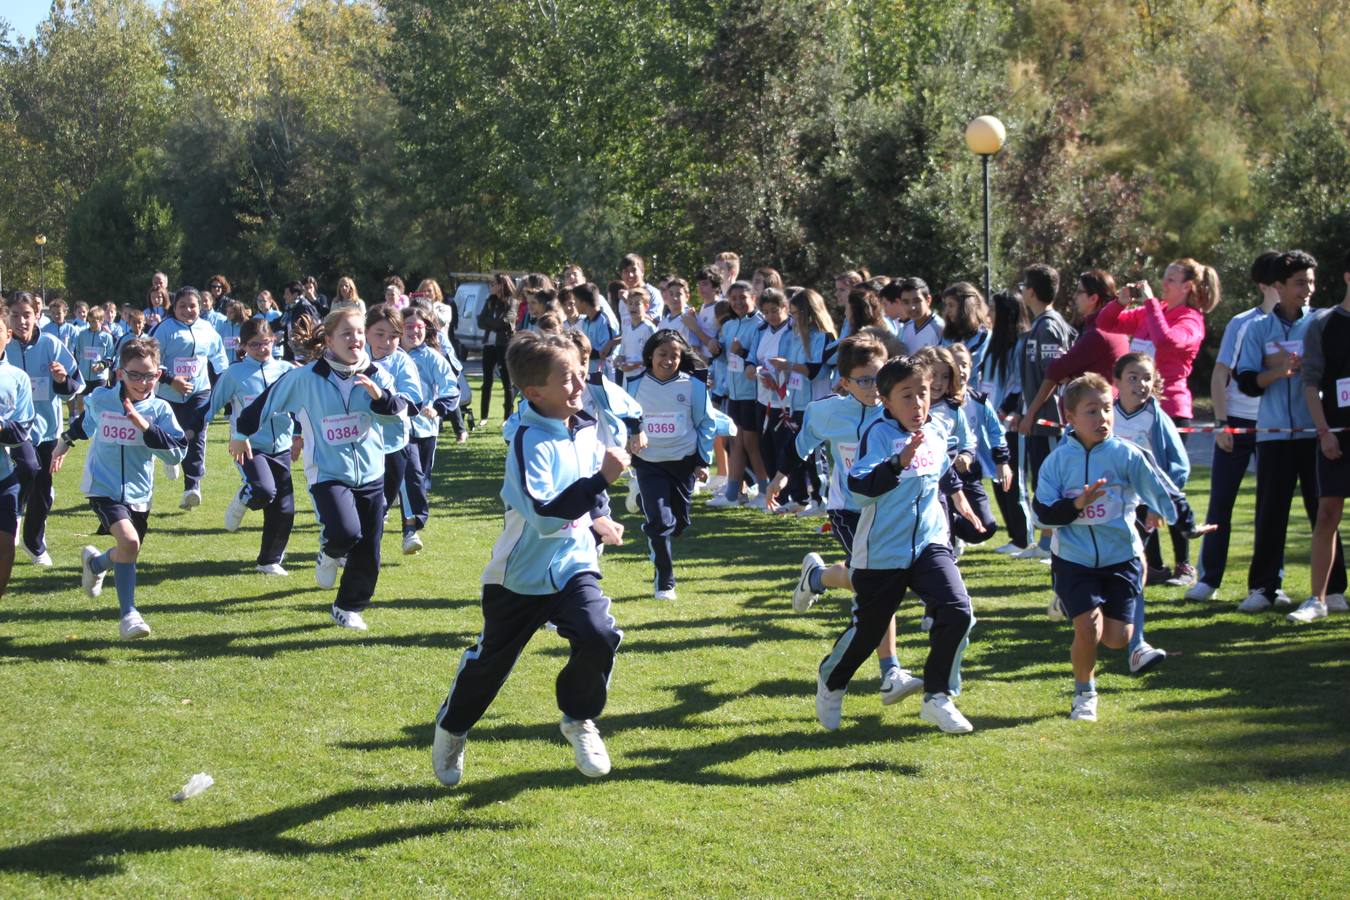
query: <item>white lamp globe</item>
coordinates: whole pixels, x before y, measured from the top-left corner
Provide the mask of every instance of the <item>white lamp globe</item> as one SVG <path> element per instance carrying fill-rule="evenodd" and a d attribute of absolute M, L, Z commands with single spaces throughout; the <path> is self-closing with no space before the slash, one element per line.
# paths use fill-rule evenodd
<path fill-rule="evenodd" d="M 997 154 L 1006 141 L 1006 128 L 999 119 L 989 114 L 972 119 L 965 131 L 965 139 L 968 149 L 975 154 L 986 156 Z"/>

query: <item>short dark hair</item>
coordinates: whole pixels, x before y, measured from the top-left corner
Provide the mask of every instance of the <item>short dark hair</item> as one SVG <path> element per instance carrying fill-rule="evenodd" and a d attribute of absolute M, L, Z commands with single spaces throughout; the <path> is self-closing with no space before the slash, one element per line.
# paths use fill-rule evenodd
<path fill-rule="evenodd" d="M 160 360 L 160 345 L 154 338 L 146 337 L 137 337 L 126 341 L 119 350 L 119 367 L 124 368 L 131 359 L 146 359 L 151 361 L 152 365 L 158 367 Z"/>
<path fill-rule="evenodd" d="M 917 375 L 931 379 L 931 369 L 921 358 L 911 355 L 890 358 L 882 367 L 878 374 L 877 388 L 881 396 L 887 397 L 895 386 L 908 379 Z"/>
<path fill-rule="evenodd" d="M 1300 250 L 1292 250 L 1281 254 L 1272 271 L 1275 282 L 1285 282 L 1296 273 L 1317 267 L 1316 259 L 1307 252 Z"/>
<path fill-rule="evenodd" d="M 720 288 L 722 281 L 722 276 L 720 271 L 714 266 L 705 266 L 699 269 L 695 276 L 695 282 L 707 282 L 716 288 Z"/>
<path fill-rule="evenodd" d="M 846 338 L 839 343 L 836 355 L 837 370 L 841 377 L 850 378 L 854 371 L 874 360 L 885 362 L 888 357 L 888 350 L 881 341 L 869 334 L 856 334 Z"/>
<path fill-rule="evenodd" d="M 574 299 L 579 304 L 586 304 L 593 308 L 599 305 L 596 294 L 597 289 L 594 284 L 588 282 L 577 285 L 570 289 Z"/>
<path fill-rule="evenodd" d="M 1048 306 L 1053 305 L 1058 294 L 1060 280 L 1058 271 L 1047 264 L 1036 263 L 1026 267 L 1023 274 L 1023 279 L 1026 289 L 1033 290 L 1040 301 Z"/>
<path fill-rule="evenodd" d="M 1267 251 L 1259 255 L 1253 262 L 1250 271 L 1250 276 L 1253 282 L 1259 285 L 1270 285 L 1275 281 L 1274 272 L 1281 255 L 1278 251 Z"/>
<path fill-rule="evenodd" d="M 201 305 L 201 294 L 195 287 L 189 286 L 182 286 L 174 293 L 171 306 L 176 306 L 177 302 L 186 297 L 194 297 Z"/>
<path fill-rule="evenodd" d="M 884 292 L 886 288 L 890 288 L 894 285 L 899 285 L 898 290 L 895 295 L 897 299 L 900 293 L 907 291 L 913 291 L 917 293 L 921 296 L 931 298 L 931 291 L 926 281 L 918 277 L 905 277 L 887 284 L 883 290 L 882 297 L 887 296 Z"/>

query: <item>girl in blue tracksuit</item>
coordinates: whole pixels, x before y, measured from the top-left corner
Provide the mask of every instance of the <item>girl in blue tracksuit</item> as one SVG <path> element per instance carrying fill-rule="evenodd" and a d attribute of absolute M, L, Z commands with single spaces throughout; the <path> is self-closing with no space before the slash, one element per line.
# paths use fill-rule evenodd
<path fill-rule="evenodd" d="M 979 520 L 980 528 L 976 528 L 953 510 L 948 511 L 952 537 L 968 544 L 980 543 L 989 539 L 997 529 L 987 495 L 984 491 L 978 465 L 978 438 L 964 412 L 965 383 L 961 379 L 954 353 L 948 347 L 928 346 L 915 355 L 929 363 L 933 375 L 930 399 L 932 416 L 943 424 L 949 435 L 948 454 L 961 485 L 963 494 Z"/>
<path fill-rule="evenodd" d="M 80 396 L 71 399 L 72 414 L 77 414 L 83 410 L 82 397 L 107 383 L 108 372 L 114 367 L 114 337 L 105 327 L 106 314 L 102 307 L 93 306 L 88 313 L 88 327 L 77 335 L 73 352 L 85 386 Z"/>
<path fill-rule="evenodd" d="M 776 449 L 775 466 L 777 471 L 787 471 L 792 466 L 789 460 L 797 455 L 792 446 L 800 432 L 808 404 L 831 395 L 831 372 L 825 361 L 837 340 L 834 326 L 821 296 L 813 290 L 805 289 L 795 293 L 789 302 L 792 326 L 780 349 L 780 358 L 768 360 L 770 365 L 786 372 L 786 386 L 792 424 L 788 431 L 792 438 Z M 796 468 L 788 484 L 788 496 L 805 502 L 798 515 L 809 514 L 823 504 L 819 472 L 814 464 Z"/>
<path fill-rule="evenodd" d="M 726 378 L 727 413 L 739 429 L 729 448 L 728 473 L 724 496 L 709 501 L 709 507 L 739 506 L 742 482 L 749 468 L 760 490 L 767 486 L 768 476 L 761 451 L 760 435 L 763 429 L 762 413 L 757 401 L 757 382 L 754 377 L 754 366 L 748 363 L 748 358 L 758 341 L 758 332 L 765 321 L 755 308 L 755 301 L 748 283 L 738 280 L 727 289 L 733 317 L 724 322 L 716 341 L 726 359 Z"/>
<path fill-rule="evenodd" d="M 36 417 L 32 401 L 31 383 L 24 371 L 11 364 L 0 355 L 0 445 L 7 451 L 28 442 Z M 0 452 L 0 599 L 4 595 L 12 570 L 14 560 L 19 511 L 19 471 L 7 452 Z M 8 344 L 10 331 L 7 317 L 0 317 L 0 347 Z"/>
<path fill-rule="evenodd" d="M 385 426 L 400 427 L 409 407 L 387 373 L 371 362 L 365 348 L 365 324 L 359 309 L 347 308 L 330 313 L 302 349 L 315 360 L 275 380 L 235 421 L 235 434 L 243 438 L 257 433 L 274 415 L 290 413 L 301 427 L 305 474 L 321 525 L 321 546 L 316 565 L 316 582 L 325 589 L 335 585 L 340 559 L 347 559 L 331 614 L 335 623 L 345 628 L 367 630 L 361 612 L 369 605 L 378 579 L 385 504 L 384 481 L 386 441 Z"/>
<path fill-rule="evenodd" d="M 228 362 L 220 336 L 210 323 L 200 317 L 201 301 L 199 292 L 193 287 L 182 287 L 174 296 L 172 313 L 151 329 L 150 336 L 159 343 L 162 369 L 157 396 L 169 402 L 189 442 L 188 451 L 183 460 L 184 492 L 179 508 L 192 509 L 201 504 L 200 484 L 205 472 L 206 425 L 212 384 L 227 368 Z"/>
<path fill-rule="evenodd" d="M 403 513 L 404 553 L 416 552 L 422 548 L 422 542 L 417 532 L 424 528 L 429 516 L 429 498 L 440 420 L 451 415 L 459 403 L 459 388 L 455 372 L 441 349 L 434 320 L 415 306 L 404 311 L 401 348 L 413 362 L 421 388 L 422 404 L 415 410 L 410 410 L 411 419 L 410 454 L 416 455 L 417 465 L 407 467 L 401 489 L 401 502 Z M 415 478 L 419 483 L 410 485 L 409 480 Z"/>
<path fill-rule="evenodd" d="M 7 303 L 11 335 L 5 351 L 6 361 L 28 375 L 36 418 L 29 440 L 13 449 L 13 461 L 19 468 L 20 497 L 19 506 L 22 523 L 21 545 L 35 564 L 46 567 L 52 564 L 45 542 L 46 522 L 55 499 L 50 468 L 52 456 L 63 421 L 62 399 L 78 395 L 83 390 L 83 381 L 74 357 L 58 338 L 39 330 L 37 302 L 30 293 L 18 292 Z"/>
<path fill-rule="evenodd" d="M 241 348 L 247 353 L 243 360 L 228 367 L 214 386 L 207 422 L 228 405 L 231 412 L 231 438 L 229 450 L 240 470 L 244 482 L 226 509 L 224 526 L 227 531 L 236 532 L 249 509 L 264 512 L 260 549 L 256 562 L 256 571 L 265 575 L 288 575 L 282 564 L 295 518 L 294 494 L 291 474 L 293 419 L 288 413 L 273 414 L 250 438 L 238 433 L 236 426 L 241 413 L 279 379 L 294 368 L 294 364 L 274 357 L 271 351 L 276 337 L 264 319 L 251 319 L 244 322 L 240 331 Z"/>
<path fill-rule="evenodd" d="M 107 571 L 113 570 L 120 611 L 119 632 L 124 641 L 148 636 L 151 630 L 135 606 L 136 564 L 148 527 L 148 517 L 152 495 L 155 457 L 168 466 L 180 463 L 189 444 L 168 402 L 153 395 L 162 370 L 158 344 L 150 339 L 135 339 L 123 345 L 117 371 L 119 384 L 97 390 L 87 396 L 84 412 L 72 421 L 53 452 L 51 469 L 58 472 L 72 443 L 82 438 L 90 441 L 83 472 L 82 488 L 101 523 L 116 540 L 115 548 L 102 553 L 92 546 L 85 546 L 81 553 L 82 587 L 90 597 L 99 597 Z"/>
<path fill-rule="evenodd" d="M 242 328 L 249 319 L 242 303 L 233 299 L 227 299 L 225 303 L 224 315 L 211 322 L 220 337 L 228 362 L 232 365 L 244 358 L 245 352 L 243 345 Z"/>
<path fill-rule="evenodd" d="M 410 415 L 399 422 L 384 426 L 386 446 L 384 486 L 386 510 L 398 499 L 403 504 L 425 504 L 425 482 L 421 479 L 420 458 L 411 442 L 412 432 L 410 416 L 424 405 L 423 387 L 416 365 L 400 345 L 403 331 L 403 313 L 388 304 L 382 303 L 370 307 L 365 319 L 372 362 L 390 376 L 396 391 L 405 401 Z M 414 554 L 423 547 L 414 530 L 411 543 L 405 535 L 405 553 Z M 405 484 L 411 499 L 403 499 Z"/>
<path fill-rule="evenodd" d="M 671 542 L 690 525 L 690 506 L 695 480 L 706 478 L 716 426 L 706 384 L 692 374 L 696 359 L 685 337 L 678 331 L 666 328 L 649 338 L 643 349 L 644 370 L 625 385 L 642 409 L 642 430 L 628 445 L 639 485 L 641 508 L 645 518 L 644 527 L 655 569 L 654 598 L 674 600 L 676 596 Z"/>
<path fill-rule="evenodd" d="M 1070 429 L 1041 466 L 1032 508 L 1037 527 L 1055 529 L 1051 547 L 1053 588 L 1073 623 L 1074 637 L 1071 653 L 1075 683 L 1071 719 L 1096 721 L 1097 697 L 1094 676 L 1098 644 L 1117 649 L 1129 644 L 1137 607 L 1143 595 L 1142 545 L 1131 514 L 1141 502 L 1149 508 L 1151 523 L 1177 520 L 1171 496 L 1173 486 L 1147 453 L 1112 433 L 1113 406 L 1111 386 L 1093 372 L 1071 381 L 1062 398 Z"/>

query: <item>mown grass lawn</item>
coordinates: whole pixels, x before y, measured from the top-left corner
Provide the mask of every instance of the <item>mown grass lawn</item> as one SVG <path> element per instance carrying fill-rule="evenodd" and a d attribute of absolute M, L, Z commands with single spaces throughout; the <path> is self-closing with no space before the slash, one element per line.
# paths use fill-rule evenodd
<path fill-rule="evenodd" d="M 829 595 L 807 615 L 792 614 L 788 594 L 803 552 L 836 547 L 811 521 L 779 520 L 746 511 L 702 513 L 678 547 L 679 601 L 650 600 L 650 566 L 638 539 L 604 556 L 605 585 L 626 634 L 602 726 L 615 766 L 611 777 L 592 783 L 576 772 L 558 727 L 552 685 L 567 648 L 555 634 L 539 633 L 469 743 L 465 783 L 443 790 L 429 771 L 430 722 L 459 656 L 479 629 L 478 578 L 498 530 L 501 445 L 495 423 L 464 447 L 443 446 L 426 551 L 404 558 L 391 534 L 368 635 L 348 634 L 328 623 L 330 594 L 313 585 L 316 528 L 304 496 L 286 580 L 253 575 L 258 516 L 230 535 L 219 524 L 235 478 L 216 427 L 203 508 L 180 513 L 177 489 L 162 488 L 140 571 L 140 605 L 155 635 L 134 645 L 118 642 L 112 582 L 97 602 L 79 592 L 78 552 L 95 525 L 78 492 L 78 465 L 60 474 L 49 571 L 20 562 L 0 613 L 0 896 L 63 894 L 844 895 L 1350 895 L 1345 830 L 1350 818 L 1350 615 L 1295 629 L 1280 616 L 1235 613 L 1251 543 L 1251 495 L 1243 499 L 1224 602 L 1184 603 L 1177 588 L 1149 589 L 1151 640 L 1173 655 L 1155 675 L 1133 679 L 1119 653 L 1102 665 L 1100 723 L 1069 723 L 1068 626 L 1046 620 L 1047 569 L 974 549 L 961 562 L 978 611 L 960 706 L 977 727 L 972 736 L 948 737 L 919 722 L 915 700 L 881 708 L 874 663 L 859 670 L 839 733 L 824 733 L 813 717 L 814 668 L 845 623 L 846 598 Z M 925 651 L 915 606 L 901 609 L 902 663 L 918 667 Z M 1289 545 L 1289 594 L 1306 597 L 1306 528 Z M 217 779 L 206 794 L 179 805 L 168 797 L 198 770 Z M 1190 491 L 1203 511 L 1207 472 L 1199 470 Z"/>

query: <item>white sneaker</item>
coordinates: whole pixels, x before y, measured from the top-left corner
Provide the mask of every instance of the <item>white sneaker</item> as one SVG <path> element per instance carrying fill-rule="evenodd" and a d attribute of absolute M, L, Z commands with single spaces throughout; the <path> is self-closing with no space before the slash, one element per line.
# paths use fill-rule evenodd
<path fill-rule="evenodd" d="M 224 515 L 224 527 L 227 532 L 234 532 L 238 530 L 248 510 L 247 506 L 237 494 L 231 499 Z"/>
<path fill-rule="evenodd" d="M 1129 666 L 1132 674 L 1142 674 L 1162 663 L 1166 658 L 1166 651 L 1153 647 L 1146 642 L 1141 642 L 1130 654 Z"/>
<path fill-rule="evenodd" d="M 640 504 L 640 491 L 638 481 L 635 475 L 630 474 L 629 479 L 628 493 L 625 502 L 625 508 L 628 513 L 632 515 L 636 515 L 640 513 L 641 509 Z"/>
<path fill-rule="evenodd" d="M 570 721 L 564 718 L 560 723 L 560 730 L 573 746 L 576 766 L 583 775 L 592 778 L 604 776 L 610 772 L 611 764 L 607 751 L 596 726 L 592 720 Z"/>
<path fill-rule="evenodd" d="M 81 550 L 82 588 L 89 597 L 96 598 L 101 594 L 102 587 L 106 572 L 94 573 L 91 565 L 93 558 L 101 554 L 94 546 L 86 546 Z"/>
<path fill-rule="evenodd" d="M 922 690 L 924 681 L 903 668 L 891 668 L 882 678 L 880 689 L 881 702 L 885 705 L 891 705 L 906 697 Z"/>
<path fill-rule="evenodd" d="M 1281 589 L 1277 589 L 1274 601 L 1274 606 L 1292 606 L 1294 601 Z"/>
<path fill-rule="evenodd" d="M 1070 719 L 1076 721 L 1097 721 L 1097 702 L 1098 696 L 1096 691 L 1077 693 L 1073 697 Z"/>
<path fill-rule="evenodd" d="M 756 495 L 747 502 L 747 508 L 763 511 L 767 511 L 767 497 L 762 495 Z"/>
<path fill-rule="evenodd" d="M 677 599 L 675 590 L 673 589 L 659 589 L 654 591 L 653 597 L 657 600 L 672 601 Z"/>
<path fill-rule="evenodd" d="M 802 504 L 794 500 L 789 500 L 778 507 L 776 512 L 786 515 L 794 515 L 802 508 Z"/>
<path fill-rule="evenodd" d="M 202 500 L 202 496 L 200 490 L 196 489 L 184 490 L 180 504 L 180 509 L 185 510 L 190 510 L 200 505 Z"/>
<path fill-rule="evenodd" d="M 726 484 L 726 477 L 723 475 L 718 475 L 711 478 L 707 484 L 707 490 L 711 493 L 715 494 L 720 493 L 724 493 Z"/>
<path fill-rule="evenodd" d="M 134 609 L 121 618 L 119 624 L 121 640 L 134 640 L 146 637 L 151 634 L 151 630 L 139 612 Z"/>
<path fill-rule="evenodd" d="M 996 548 L 994 552 L 1005 555 L 1015 554 L 1022 551 L 1024 548 L 1020 547 L 1014 543 L 1009 542 Z"/>
<path fill-rule="evenodd" d="M 447 787 L 455 786 L 462 780 L 464 765 L 464 753 L 468 735 L 455 736 L 439 724 L 447 708 L 448 698 L 438 710 L 433 725 L 434 730 L 432 753 L 433 770 L 439 781 Z"/>
<path fill-rule="evenodd" d="M 1342 594 L 1327 594 L 1325 604 L 1329 612 L 1345 612 L 1350 611 L 1350 605 L 1348 605 L 1346 597 Z"/>
<path fill-rule="evenodd" d="M 1065 620 L 1067 616 L 1062 604 L 1062 602 L 1058 595 L 1052 593 L 1052 597 L 1046 609 L 1046 614 L 1049 619 L 1056 622 Z"/>
<path fill-rule="evenodd" d="M 39 554 L 35 554 L 29 551 L 27 547 L 21 544 L 29 557 L 33 565 L 41 567 L 49 567 L 53 566 L 53 561 L 48 551 L 44 551 Z"/>
<path fill-rule="evenodd" d="M 805 505 L 796 515 L 800 518 L 817 517 L 825 517 L 828 513 L 825 504 L 812 501 Z"/>
<path fill-rule="evenodd" d="M 344 610 L 335 605 L 331 607 L 331 619 L 338 625 L 344 628 L 360 631 L 367 631 L 368 627 L 359 612 Z"/>
<path fill-rule="evenodd" d="M 421 551 L 424 545 L 418 533 L 414 531 L 406 534 L 403 539 L 402 547 L 404 555 L 414 555 Z"/>
<path fill-rule="evenodd" d="M 759 486 L 752 484 L 746 487 L 745 494 L 748 500 L 753 500 L 759 495 L 760 491 Z"/>
<path fill-rule="evenodd" d="M 935 725 L 948 734 L 967 733 L 973 731 L 973 726 L 957 708 L 947 693 L 936 693 L 923 702 L 920 709 L 920 719 Z"/>
<path fill-rule="evenodd" d="M 840 727 L 842 714 L 842 706 L 847 687 L 832 691 L 826 687 L 825 680 L 818 675 L 818 681 L 816 699 L 816 709 L 817 719 L 824 728 L 831 731 L 836 730 Z"/>
<path fill-rule="evenodd" d="M 315 573 L 316 582 L 320 588 L 331 589 L 336 583 L 339 564 L 339 560 L 328 556 L 321 550 L 317 557 Z"/>
<path fill-rule="evenodd" d="M 1258 589 L 1250 592 L 1246 598 L 1238 604 L 1237 609 L 1242 612 L 1251 613 L 1261 612 L 1269 609 L 1272 605 L 1272 601 L 1267 597 L 1263 591 Z"/>
<path fill-rule="evenodd" d="M 271 576 L 288 576 L 289 572 L 276 562 L 271 564 L 260 564 L 255 566 L 255 571 L 260 574 Z"/>
<path fill-rule="evenodd" d="M 1218 588 L 1210 586 L 1202 581 L 1196 581 L 1198 582 L 1186 590 L 1183 596 L 1185 600 L 1194 601 L 1205 601 L 1214 600 L 1217 596 L 1217 592 Z"/>
<path fill-rule="evenodd" d="M 965 542 L 959 538 L 953 538 L 952 545 L 952 550 L 954 558 L 958 560 L 963 556 L 966 546 Z"/>
<path fill-rule="evenodd" d="M 181 466 L 176 464 L 163 464 L 163 469 L 165 477 L 170 481 L 177 481 L 182 475 Z"/>
<path fill-rule="evenodd" d="M 1289 622 L 1297 624 L 1306 624 L 1328 616 L 1328 606 L 1318 601 L 1316 597 L 1309 597 L 1294 611 L 1288 614 L 1286 618 Z"/>
<path fill-rule="evenodd" d="M 719 509 L 736 507 L 740 505 L 739 499 L 733 500 L 726 497 L 725 493 L 719 493 L 709 499 L 706 505 L 708 508 Z"/>
<path fill-rule="evenodd" d="M 805 555 L 802 565 L 799 580 L 794 590 L 792 601 L 792 605 L 795 612 L 802 613 L 808 611 L 821 596 L 810 589 L 810 575 L 815 569 L 824 567 L 823 558 L 817 553 L 812 552 Z"/>
<path fill-rule="evenodd" d="M 1034 542 L 1027 547 L 1011 554 L 1014 559 L 1050 560 L 1051 555 L 1050 551 L 1042 548 Z"/>

